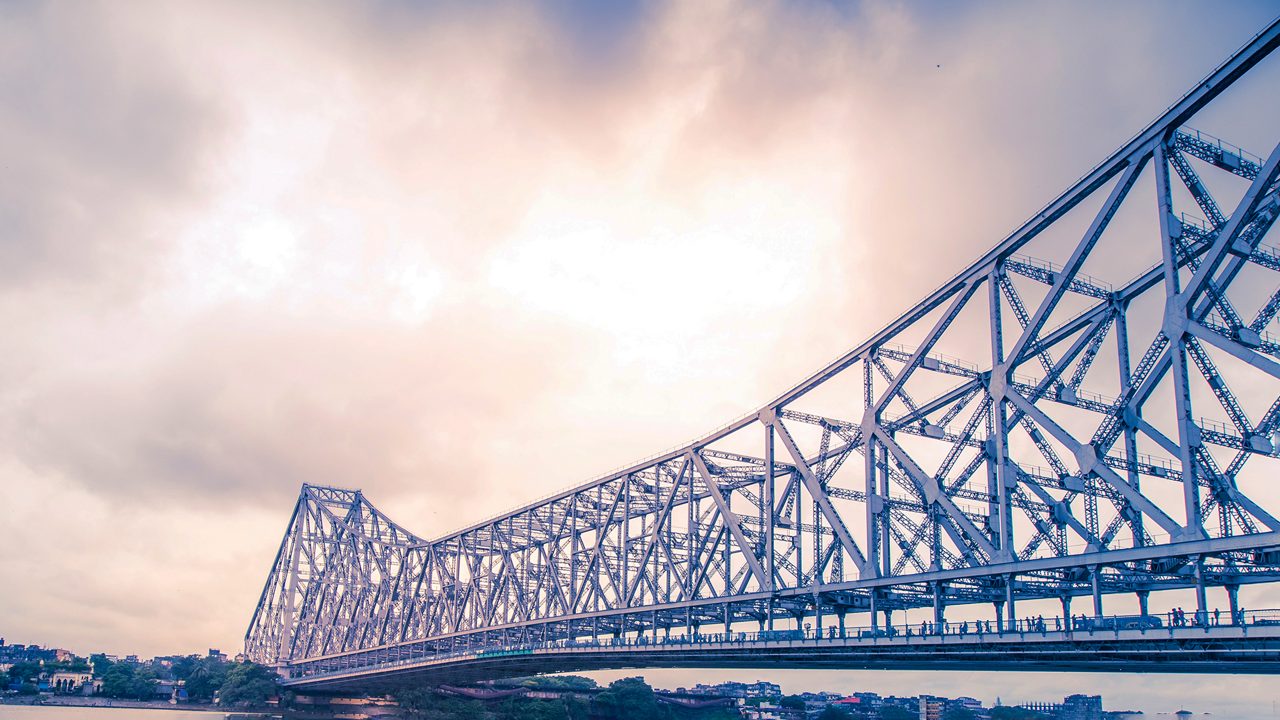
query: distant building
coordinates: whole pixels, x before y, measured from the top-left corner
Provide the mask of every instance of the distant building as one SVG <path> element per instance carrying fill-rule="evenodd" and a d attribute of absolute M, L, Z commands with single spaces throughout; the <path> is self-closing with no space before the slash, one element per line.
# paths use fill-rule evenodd
<path fill-rule="evenodd" d="M 218 649 L 210 648 L 208 653 L 208 657 L 215 660 L 222 661 L 226 661 L 227 655 L 219 650 Z"/>
<path fill-rule="evenodd" d="M 1058 720 L 1103 720 L 1102 696 L 1077 694 L 1065 697 L 1058 714 Z"/>
<path fill-rule="evenodd" d="M 70 662 L 75 659 L 75 655 L 68 650 L 55 648 L 51 650 L 57 663 Z"/>
<path fill-rule="evenodd" d="M 64 693 L 79 693 L 92 692 L 94 687 L 93 676 L 91 672 L 55 672 L 49 679 L 50 688 L 53 692 Z"/>
<path fill-rule="evenodd" d="M 919 720 L 940 720 L 947 701 L 943 698 L 925 695 L 919 696 Z"/>
<path fill-rule="evenodd" d="M 1056 716 L 1062 707 L 1061 704 L 1043 701 L 1025 702 L 1017 707 L 1048 716 Z"/>

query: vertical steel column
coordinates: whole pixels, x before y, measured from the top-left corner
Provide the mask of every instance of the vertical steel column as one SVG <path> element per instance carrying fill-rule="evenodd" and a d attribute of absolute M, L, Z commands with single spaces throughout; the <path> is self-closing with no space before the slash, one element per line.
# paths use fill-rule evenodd
<path fill-rule="evenodd" d="M 933 584 L 933 606 L 934 622 L 940 626 L 945 622 L 944 615 L 944 601 L 942 596 L 943 586 L 941 582 L 935 581 Z"/>
<path fill-rule="evenodd" d="M 879 524 L 884 502 L 877 491 L 876 452 L 876 445 L 873 434 L 865 426 L 862 430 L 864 446 L 864 480 L 866 501 L 865 506 L 866 538 L 866 571 L 861 578 L 873 578 L 879 574 L 881 552 L 887 553 L 887 548 L 881 549 L 879 538 Z M 864 366 L 869 367 L 869 363 L 864 361 Z M 873 611 L 873 628 L 875 623 Z M 864 382 L 870 381 L 867 377 Z"/>
<path fill-rule="evenodd" d="M 625 590 L 631 587 L 630 574 L 630 529 L 632 521 L 631 510 L 631 492 L 633 477 L 629 472 L 624 479 L 624 520 L 622 527 L 621 573 L 623 591 L 621 600 L 623 607 L 630 607 L 630 601 L 631 593 Z M 623 630 L 625 635 L 625 614 L 623 624 Z"/>
<path fill-rule="evenodd" d="M 1115 320 L 1116 326 L 1116 337 L 1121 393 L 1132 383 L 1131 359 L 1128 338 L 1128 324 L 1127 319 L 1128 303 L 1126 302 L 1117 307 Z M 1137 429 L 1125 421 L 1123 428 L 1126 463 L 1126 478 L 1135 491 L 1141 492 L 1141 475 L 1137 470 Z M 1135 547 L 1145 545 L 1145 534 L 1143 526 L 1143 516 L 1141 512 L 1134 511 L 1132 526 Z"/>
<path fill-rule="evenodd" d="M 775 505 L 774 448 L 774 429 L 771 423 L 763 422 L 765 433 L 764 460 L 764 501 L 763 506 L 765 535 L 764 540 L 766 547 L 767 574 L 766 589 L 770 593 L 774 592 L 776 579 L 775 560 Z"/>
<path fill-rule="evenodd" d="M 1003 392 L 1008 372 L 1004 365 L 1003 332 L 1001 313 L 1002 301 L 999 288 L 999 280 L 1003 272 L 1000 260 L 994 265 L 987 278 L 989 290 L 991 348 L 991 374 L 987 388 L 992 401 L 991 412 L 993 434 L 990 439 L 993 446 L 986 449 L 994 468 L 996 484 L 995 492 L 996 500 L 994 509 L 989 505 L 989 513 L 995 509 L 998 526 L 991 540 L 1000 550 L 1000 560 L 1014 560 L 1009 491 L 1014 480 L 1007 462 L 1007 425 L 1006 410 Z"/>
<path fill-rule="evenodd" d="M 1195 564 L 1196 596 L 1197 606 L 1197 620 L 1201 626 L 1207 625 L 1207 606 L 1206 589 L 1205 585 L 1203 556 L 1197 556 Z"/>
<path fill-rule="evenodd" d="M 1010 631 L 1015 630 L 1017 621 L 1014 586 L 1015 582 L 1015 576 L 1011 574 L 1007 576 L 1005 586 L 1005 606 Z"/>
<path fill-rule="evenodd" d="M 1089 568 L 1091 580 L 1091 586 L 1093 602 L 1094 615 L 1095 619 L 1103 617 L 1103 605 L 1100 580 L 1101 570 L 1100 566 L 1094 565 Z"/>
<path fill-rule="evenodd" d="M 1179 300 L 1181 285 L 1178 259 L 1174 244 L 1183 234 L 1183 222 L 1173 216 L 1172 203 L 1170 193 L 1166 135 L 1156 144 L 1154 173 L 1156 180 L 1166 296 L 1164 332 L 1170 343 L 1168 351 L 1171 360 L 1175 394 L 1175 404 L 1179 436 L 1179 456 L 1184 498 L 1185 523 L 1183 529 L 1184 539 L 1205 537 L 1200 516 L 1198 470 L 1194 455 L 1194 447 L 1200 443 L 1200 430 L 1193 421 L 1185 344 L 1187 309 Z"/>

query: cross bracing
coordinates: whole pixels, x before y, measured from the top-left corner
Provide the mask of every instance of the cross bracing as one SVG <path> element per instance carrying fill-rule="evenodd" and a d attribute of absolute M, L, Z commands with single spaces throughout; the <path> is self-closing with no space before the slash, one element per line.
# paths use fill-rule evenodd
<path fill-rule="evenodd" d="M 1227 588 L 1280 580 L 1280 494 L 1271 487 L 1280 463 L 1280 338 L 1270 333 L 1280 309 L 1280 250 L 1267 241 L 1280 210 L 1280 145 L 1262 157 L 1193 128 L 1195 119 L 1280 44 L 1280 24 L 1273 23 L 1151 124 L 977 261 L 861 345 L 754 413 L 684 447 L 444 537 L 427 541 L 393 523 L 358 492 L 305 485 L 246 637 L 246 651 L 257 660 L 286 665 L 395 648 L 648 635 L 661 631 L 839 624 L 851 613 L 865 613 L 873 628 L 894 611 L 930 606 L 940 622 L 948 606 L 991 602 L 1011 621 L 1018 600 L 1092 596 L 1097 613 L 1104 595 L 1170 589 L 1197 588 L 1201 611 L 1206 587 Z"/>

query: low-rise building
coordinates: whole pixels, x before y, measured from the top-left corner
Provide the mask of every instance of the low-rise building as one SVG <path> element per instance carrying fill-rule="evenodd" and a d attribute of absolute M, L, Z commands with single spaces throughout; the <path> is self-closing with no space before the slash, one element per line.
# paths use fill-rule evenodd
<path fill-rule="evenodd" d="M 1077 694 L 1065 697 L 1058 715 L 1058 720 L 1103 720 L 1102 700 L 1101 696 Z"/>
<path fill-rule="evenodd" d="M 73 672 L 61 671 L 53 673 L 49 680 L 51 691 L 59 693 L 92 693 L 94 686 L 93 676 L 91 672 Z"/>

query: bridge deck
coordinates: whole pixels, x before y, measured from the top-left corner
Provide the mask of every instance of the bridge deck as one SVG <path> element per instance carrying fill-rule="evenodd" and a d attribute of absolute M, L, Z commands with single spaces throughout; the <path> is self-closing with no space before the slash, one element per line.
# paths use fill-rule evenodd
<path fill-rule="evenodd" d="M 1015 631 L 989 632 L 975 628 L 964 634 L 953 629 L 941 634 L 894 631 L 893 635 L 862 630 L 842 638 L 801 633 L 790 639 L 754 633 L 678 636 L 657 639 L 633 638 L 543 642 L 465 650 L 358 665 L 360 658 L 352 656 L 301 664 L 284 684 L 312 692 L 380 691 L 401 687 L 519 676 L 539 673 L 651 667 L 780 667 L 814 669 L 997 669 L 1032 671 L 1055 670 L 1143 672 L 1280 673 L 1280 624 L 1054 630 L 1052 619 L 1042 631 L 1029 624 Z"/>

